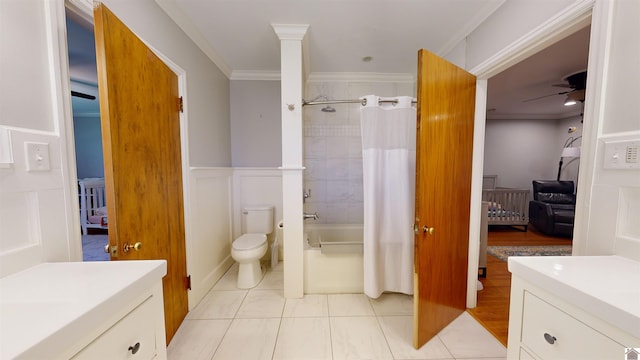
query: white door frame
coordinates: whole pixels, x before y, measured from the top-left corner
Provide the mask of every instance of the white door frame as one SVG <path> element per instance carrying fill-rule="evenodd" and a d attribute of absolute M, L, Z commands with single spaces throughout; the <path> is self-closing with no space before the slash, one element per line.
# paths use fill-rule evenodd
<path fill-rule="evenodd" d="M 595 145 L 600 120 L 598 116 L 599 110 L 602 106 L 603 79 L 606 68 L 606 58 L 610 28 L 611 1 L 586 0 L 574 3 L 557 15 L 531 31 L 483 62 L 468 70 L 477 76 L 476 95 L 476 105 L 474 139 L 474 161 L 472 173 L 472 181 L 469 260 L 467 294 L 467 308 L 474 308 L 477 304 L 477 286 L 480 226 L 483 165 L 485 139 L 487 82 L 489 78 L 499 73 L 582 28 L 591 24 L 587 87 L 587 98 L 585 102 L 583 132 L 579 174 L 577 196 L 584 203 L 588 203 L 589 191 L 592 185 L 592 175 L 595 162 Z M 583 218 L 588 214 L 579 205 L 576 209 L 576 221 L 574 227 L 574 255 L 578 255 L 582 244 L 586 238 L 587 225 Z"/>

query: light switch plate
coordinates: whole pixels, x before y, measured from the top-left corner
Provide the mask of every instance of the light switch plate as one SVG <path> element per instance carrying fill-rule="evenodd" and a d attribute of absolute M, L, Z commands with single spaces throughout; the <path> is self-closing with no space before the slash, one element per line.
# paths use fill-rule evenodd
<path fill-rule="evenodd" d="M 604 169 L 640 169 L 640 161 L 639 157 L 640 151 L 640 140 L 631 140 L 627 141 L 605 141 L 604 162 Z"/>
<path fill-rule="evenodd" d="M 50 164 L 49 147 L 49 143 L 25 142 L 25 147 L 26 161 L 27 171 L 49 171 L 51 168 Z"/>

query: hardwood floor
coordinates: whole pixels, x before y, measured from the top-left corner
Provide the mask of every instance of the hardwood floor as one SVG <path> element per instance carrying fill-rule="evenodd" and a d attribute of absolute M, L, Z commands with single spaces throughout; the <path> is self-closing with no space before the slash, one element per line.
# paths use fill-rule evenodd
<path fill-rule="evenodd" d="M 487 255 L 487 278 L 479 278 L 485 288 L 478 292 L 477 308 L 467 310 L 477 320 L 503 344 L 507 345 L 511 275 L 507 268 L 507 263 L 500 260 L 493 256 Z M 517 229 L 506 227 L 489 229 L 487 242 L 489 246 L 501 246 L 566 245 L 571 245 L 571 239 L 551 237 L 543 235 L 530 225 L 528 231 L 524 232 Z"/>

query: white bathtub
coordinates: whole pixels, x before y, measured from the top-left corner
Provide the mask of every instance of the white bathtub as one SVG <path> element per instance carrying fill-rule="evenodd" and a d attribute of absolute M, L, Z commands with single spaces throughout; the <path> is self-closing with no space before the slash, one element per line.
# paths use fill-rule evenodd
<path fill-rule="evenodd" d="M 304 227 L 305 236 L 304 261 L 304 294 L 352 293 L 363 293 L 363 258 L 362 253 L 363 225 L 336 225 L 332 224 L 322 225 L 309 224 Z"/>

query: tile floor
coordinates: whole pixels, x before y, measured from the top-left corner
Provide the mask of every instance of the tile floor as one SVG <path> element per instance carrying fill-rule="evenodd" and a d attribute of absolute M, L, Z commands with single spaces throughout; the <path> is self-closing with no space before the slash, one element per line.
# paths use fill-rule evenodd
<path fill-rule="evenodd" d="M 186 359 L 245 360 L 272 359 L 276 360 L 351 359 L 506 359 L 506 348 L 500 343 L 466 312 L 457 319 L 419 350 L 412 348 L 413 305 L 412 297 L 400 294 L 384 294 L 378 299 L 370 299 L 364 294 L 305 295 L 303 299 L 284 299 L 283 294 L 283 281 L 282 262 L 274 269 L 269 269 L 261 283 L 251 290 L 240 290 L 236 288 L 237 265 L 232 266 L 229 270 L 186 318 L 168 348 L 169 360 Z"/>

